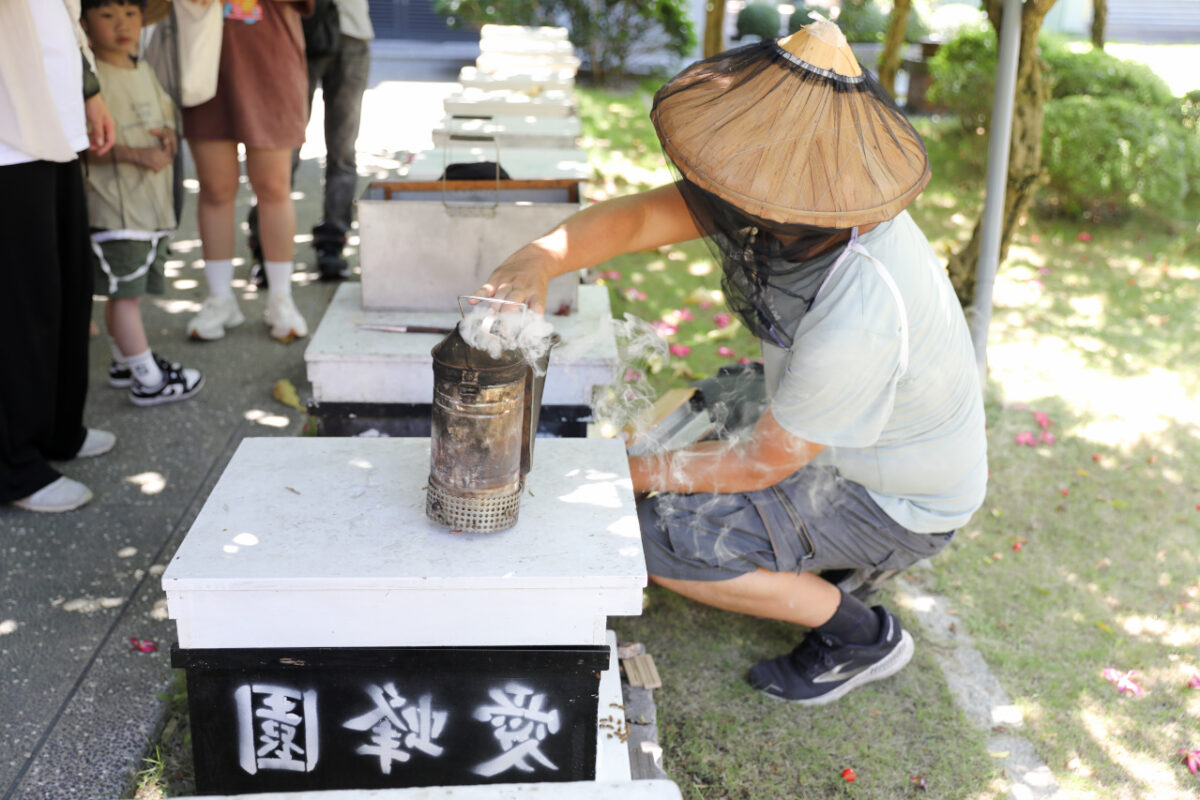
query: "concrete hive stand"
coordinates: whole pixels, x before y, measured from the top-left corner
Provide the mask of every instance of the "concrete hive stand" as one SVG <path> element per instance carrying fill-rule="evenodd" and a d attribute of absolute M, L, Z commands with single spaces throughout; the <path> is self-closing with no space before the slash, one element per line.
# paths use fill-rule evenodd
<path fill-rule="evenodd" d="M 581 124 L 578 117 L 545 117 L 505 115 L 486 118 L 463 118 L 447 116 L 433 128 L 432 137 L 436 147 L 446 147 L 450 136 L 484 136 L 494 140 L 502 149 L 523 147 L 553 149 L 574 148 L 581 133 Z"/>
<path fill-rule="evenodd" d="M 458 312 L 392 312 L 367 310 L 362 307 L 362 285 L 349 282 L 339 288 L 305 351 L 307 376 L 313 387 L 313 403 L 309 411 L 318 421 L 319 434 L 354 435 L 372 432 L 393 436 L 428 435 L 429 409 L 433 396 L 432 348 L 442 339 L 438 334 L 394 333 L 361 328 L 361 324 L 388 325 L 418 325 L 452 329 L 461 317 Z M 560 435 L 584 436 L 595 389 L 615 382 L 619 360 L 607 290 L 603 286 L 583 285 L 578 289 L 579 311 L 566 317 L 548 316 L 563 342 L 552 351 L 543 391 L 541 417 L 545 432 L 556 419 L 565 423 Z"/>
<path fill-rule="evenodd" d="M 173 661 L 188 671 L 200 791 L 272 791 L 284 768 L 259 764 L 241 729 L 276 714 L 294 713 L 296 759 L 282 788 L 355 788 L 476 783 L 480 780 L 422 781 L 402 763 L 387 777 L 368 770 L 375 761 L 342 740 L 364 728 L 328 723 L 360 705 L 350 701 L 321 706 L 321 697 L 351 697 L 395 684 L 397 695 L 414 686 L 432 686 L 433 708 L 450 707 L 445 736 L 470 723 L 471 713 L 455 713 L 455 697 L 517 680 L 540 691 L 544 680 L 571 742 L 592 742 L 579 780 L 629 780 L 629 756 L 623 740 L 598 734 L 625 725 L 609 615 L 637 615 L 647 578 L 624 446 L 614 439 L 539 439 L 516 526 L 496 534 L 452 533 L 426 519 L 423 490 L 429 469 L 429 440 L 304 438 L 244 440 L 161 578 L 179 638 Z M 557 673 L 513 673 L 516 664 L 557 657 L 563 649 L 602 652 L 607 668 L 553 693 Z M 556 758 L 556 768 L 487 776 L 504 780 L 563 780 L 565 756 Z M 432 654 L 451 666 L 432 676 L 398 666 Z M 254 692 L 276 701 L 242 717 L 241 703 Z M 464 755 L 447 743 L 447 752 L 440 777 Z M 335 762 L 367 772 L 329 776 Z M 307 719 L 317 720 L 319 707 L 323 726 L 309 735 Z M 461 662 L 466 676 L 457 682 L 453 673 Z M 490 664 L 511 664 L 494 676 Z M 296 686 L 287 705 L 283 686 Z M 444 648 L 457 648 L 448 663 Z"/>

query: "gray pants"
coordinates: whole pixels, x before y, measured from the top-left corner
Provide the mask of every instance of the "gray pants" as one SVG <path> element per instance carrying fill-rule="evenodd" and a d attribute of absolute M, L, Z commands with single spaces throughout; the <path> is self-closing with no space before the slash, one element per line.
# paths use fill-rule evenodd
<path fill-rule="evenodd" d="M 727 580 L 760 568 L 780 572 L 805 572 L 864 567 L 882 570 L 902 570 L 946 547 L 954 533 L 927 534 L 911 532 L 888 517 L 862 486 L 844 479 L 833 467 L 809 465 L 773 487 L 752 492 L 724 494 L 660 494 L 640 503 L 638 510 L 648 573 L 661 577 L 697 581 Z"/>
<path fill-rule="evenodd" d="M 317 85 L 322 88 L 324 101 L 324 129 L 327 152 L 324 183 L 322 220 L 313 230 L 314 242 L 342 242 L 350 229 L 357 190 L 356 143 L 359 134 L 362 99 L 368 80 L 370 61 L 370 42 L 343 35 L 338 52 L 330 56 L 308 60 L 309 112 Z"/>

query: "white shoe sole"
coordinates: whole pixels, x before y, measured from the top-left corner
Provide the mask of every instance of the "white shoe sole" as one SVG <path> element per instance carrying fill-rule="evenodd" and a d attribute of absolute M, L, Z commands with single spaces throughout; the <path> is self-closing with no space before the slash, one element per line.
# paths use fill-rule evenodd
<path fill-rule="evenodd" d="M 38 502 L 32 500 L 32 496 L 15 501 L 11 504 L 29 511 L 45 513 L 54 513 L 72 511 L 84 505 L 92 500 L 94 496 L 90 489 L 80 484 L 83 490 L 83 494 L 77 494 L 69 499 L 64 499 L 54 503 L 45 500 Z"/>
<path fill-rule="evenodd" d="M 220 327 L 216 331 L 205 329 L 205 330 L 189 325 L 187 330 L 189 338 L 207 341 L 215 341 L 224 337 L 227 330 L 237 327 L 245 322 L 245 317 L 239 310 L 235 315 L 220 323 Z"/>
<path fill-rule="evenodd" d="M 897 647 L 883 659 L 826 694 L 813 698 L 790 699 L 767 692 L 762 692 L 772 699 L 802 706 L 820 706 L 835 702 L 856 688 L 868 683 L 884 679 L 897 673 L 907 665 L 913 656 L 915 648 L 911 635 L 906 631 L 902 631 L 901 640 Z"/>
<path fill-rule="evenodd" d="M 147 407 L 181 401 L 191 398 L 200 391 L 204 384 L 204 378 L 203 375 L 191 391 L 184 394 L 149 397 L 139 397 L 132 394 L 129 396 L 131 403 L 139 407 Z"/>

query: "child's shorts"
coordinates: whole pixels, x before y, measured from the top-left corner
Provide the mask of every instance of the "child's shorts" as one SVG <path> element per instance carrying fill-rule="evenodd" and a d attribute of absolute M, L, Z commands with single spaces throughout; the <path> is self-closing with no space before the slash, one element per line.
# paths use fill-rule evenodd
<path fill-rule="evenodd" d="M 951 540 L 954 532 L 930 534 L 912 532 L 895 522 L 875 502 L 864 487 L 843 478 L 833 467 L 808 465 L 775 486 L 753 492 L 722 494 L 661 494 L 640 503 L 638 510 L 648 573 L 655 576 L 694 581 L 728 580 L 761 568 L 778 572 L 805 572 L 864 567 L 904 569 L 942 550 Z"/>
<path fill-rule="evenodd" d="M 142 297 L 146 293 L 160 295 L 164 290 L 164 264 L 167 256 L 170 236 L 166 233 L 146 234 L 147 238 L 108 238 L 109 231 L 94 231 L 92 235 L 92 249 L 94 254 L 95 294 L 122 299 Z"/>

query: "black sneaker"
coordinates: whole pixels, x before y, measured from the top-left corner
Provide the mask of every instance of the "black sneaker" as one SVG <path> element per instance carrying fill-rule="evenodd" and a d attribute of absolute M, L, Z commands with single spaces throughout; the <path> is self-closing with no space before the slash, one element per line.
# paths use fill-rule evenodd
<path fill-rule="evenodd" d="M 155 355 L 155 360 L 163 375 L 163 382 L 155 387 L 148 387 L 133 378 L 130 399 L 133 404 L 143 407 L 184 400 L 194 395 L 202 388 L 204 381 L 202 373 L 194 368 L 184 368 L 179 364 L 169 362 L 165 359 Z"/>
<path fill-rule="evenodd" d="M 773 697 L 804 705 L 823 705 L 837 700 L 858 686 L 891 676 L 904 667 L 912 657 L 914 648 L 911 636 L 901 628 L 899 621 L 881 605 L 872 608 L 880 620 L 880 634 L 876 642 L 870 645 L 845 644 L 833 637 L 810 632 L 792 652 L 757 664 L 750 670 L 749 680 L 753 687 Z"/>
<path fill-rule="evenodd" d="M 109 383 L 112 388 L 128 388 L 132 383 L 132 370 L 126 365 L 114 359 L 110 363 L 108 370 Z"/>
<path fill-rule="evenodd" d="M 321 281 L 331 281 L 342 280 L 350 277 L 350 269 L 347 261 L 342 252 L 343 247 L 340 243 L 332 242 L 321 242 L 313 245 L 317 255 L 317 266 Z"/>

